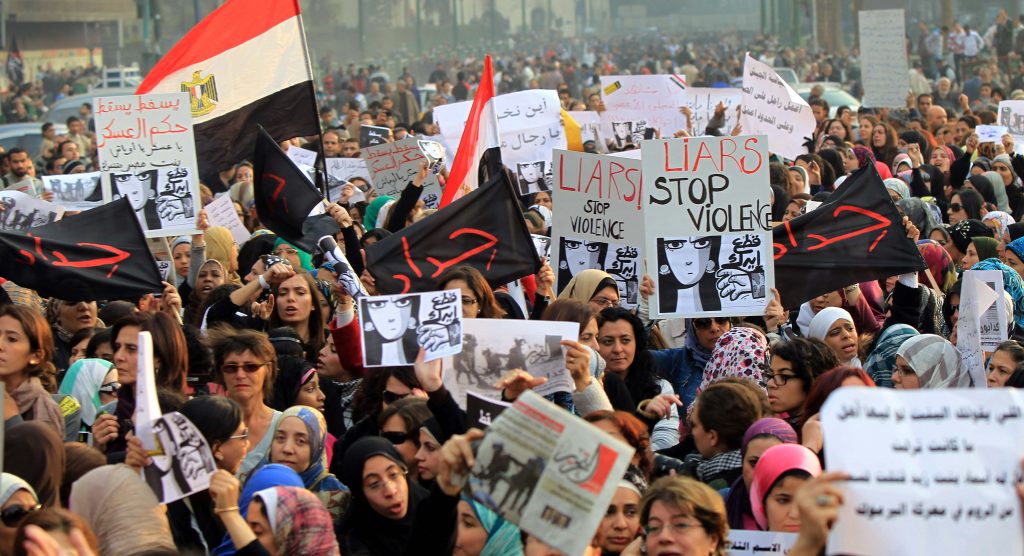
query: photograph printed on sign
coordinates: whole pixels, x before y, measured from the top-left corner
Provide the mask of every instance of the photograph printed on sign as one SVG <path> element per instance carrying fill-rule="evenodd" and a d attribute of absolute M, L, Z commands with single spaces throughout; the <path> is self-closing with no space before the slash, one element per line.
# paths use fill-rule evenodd
<path fill-rule="evenodd" d="M 144 479 L 162 503 L 170 503 L 196 492 L 209 488 L 210 478 L 217 468 L 208 443 L 192 422 L 179 412 L 170 412 L 156 419 L 152 424 L 152 432 L 159 454 L 151 456 L 151 463 L 143 468 Z"/>
<path fill-rule="evenodd" d="M 657 267 L 656 288 L 661 312 L 694 315 L 706 312 L 716 312 L 749 306 L 751 300 L 763 300 L 766 294 L 762 239 L 757 233 L 719 236 L 687 236 L 657 238 Z"/>
<path fill-rule="evenodd" d="M 7 231 L 22 231 L 34 227 L 52 223 L 62 219 L 64 208 L 56 204 L 39 199 L 18 191 L 1 191 L 0 196 L 0 230 Z"/>
<path fill-rule="evenodd" d="M 551 171 L 547 162 L 543 161 L 533 161 L 531 162 L 521 162 L 516 165 L 518 192 L 519 196 L 524 196 L 542 191 L 551 191 Z"/>
<path fill-rule="evenodd" d="M 195 220 L 195 209 L 192 194 L 192 177 L 188 168 L 172 168 L 170 169 L 151 169 L 136 173 L 110 173 L 111 199 L 116 200 L 126 196 L 135 211 L 144 230 L 151 231 L 168 230 L 170 235 L 175 230 L 194 230 Z"/>
<path fill-rule="evenodd" d="M 42 177 L 44 191 L 50 192 L 54 194 L 53 202 L 59 204 L 69 210 L 87 210 L 103 204 L 100 172 L 47 176 Z"/>
<path fill-rule="evenodd" d="M 563 288 L 580 272 L 587 269 L 598 269 L 607 272 L 617 283 L 621 306 L 629 308 L 636 307 L 639 301 L 640 260 L 638 248 L 627 245 L 562 236 L 559 241 L 559 258 L 557 280 L 558 287 Z"/>
<path fill-rule="evenodd" d="M 359 308 L 364 366 L 368 367 L 406 365 L 413 364 L 421 346 L 425 351 L 425 360 L 429 361 L 438 358 L 459 353 L 463 349 L 461 295 L 459 290 L 440 291 L 384 296 L 366 296 L 359 299 Z"/>

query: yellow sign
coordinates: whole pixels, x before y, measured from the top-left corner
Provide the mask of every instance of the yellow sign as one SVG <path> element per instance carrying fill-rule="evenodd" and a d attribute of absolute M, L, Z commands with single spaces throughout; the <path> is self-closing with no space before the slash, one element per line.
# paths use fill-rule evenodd
<path fill-rule="evenodd" d="M 207 114 L 211 112 L 215 109 L 218 98 L 215 79 L 213 74 L 203 77 L 200 76 L 201 70 L 197 70 L 193 72 L 192 81 L 181 83 L 181 91 L 189 93 L 190 98 L 191 112 L 193 117 L 199 117 Z"/>

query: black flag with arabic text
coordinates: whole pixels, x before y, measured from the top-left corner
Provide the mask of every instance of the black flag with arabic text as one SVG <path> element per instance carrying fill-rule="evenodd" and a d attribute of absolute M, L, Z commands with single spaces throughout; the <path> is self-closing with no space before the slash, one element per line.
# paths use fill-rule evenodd
<path fill-rule="evenodd" d="M 505 172 L 496 172 L 485 184 L 427 217 L 366 248 L 367 266 L 382 294 L 394 294 L 437 290 L 437 279 L 444 271 L 461 264 L 468 264 L 479 270 L 492 286 L 500 286 L 538 271 L 540 262 L 514 192 Z"/>
<path fill-rule="evenodd" d="M 889 195 L 874 165 L 867 165 L 851 175 L 818 208 L 774 228 L 773 237 L 775 256 L 775 282 L 783 305 L 788 309 L 796 309 L 804 302 L 824 293 L 858 283 L 925 269 L 925 263 L 914 241 L 907 238 L 901 215 Z"/>
<path fill-rule="evenodd" d="M 291 161 L 265 129 L 260 126 L 256 144 L 254 162 L 254 202 L 260 222 L 280 237 L 308 252 L 312 253 L 320 236 L 315 233 L 309 234 L 304 233 L 304 227 L 311 212 L 323 199 L 322 195 L 308 180 L 305 174 Z"/>
<path fill-rule="evenodd" d="M 21 286 L 35 290 L 43 297 L 55 297 L 67 301 L 124 299 L 162 291 L 161 277 L 136 215 L 127 197 L 52 223 L 18 232 L 6 231 L 0 233 L 0 276 Z"/>

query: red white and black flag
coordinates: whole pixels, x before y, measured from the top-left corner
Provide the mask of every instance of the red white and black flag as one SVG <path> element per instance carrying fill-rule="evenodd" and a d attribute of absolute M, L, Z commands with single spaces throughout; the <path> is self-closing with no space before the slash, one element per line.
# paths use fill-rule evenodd
<path fill-rule="evenodd" d="M 22 56 L 17 46 L 16 39 L 12 37 L 11 47 L 8 53 L 6 64 L 6 74 L 9 82 L 14 85 L 21 85 L 24 81 L 24 64 Z"/>
<path fill-rule="evenodd" d="M 135 94 L 179 92 L 187 92 L 190 97 L 197 153 L 202 172 L 210 173 L 252 156 L 257 133 L 257 123 L 262 124 L 272 136 L 283 138 L 317 135 L 320 131 L 312 76 L 302 26 L 298 0 L 228 0 L 193 28 L 157 63 L 137 90 Z"/>

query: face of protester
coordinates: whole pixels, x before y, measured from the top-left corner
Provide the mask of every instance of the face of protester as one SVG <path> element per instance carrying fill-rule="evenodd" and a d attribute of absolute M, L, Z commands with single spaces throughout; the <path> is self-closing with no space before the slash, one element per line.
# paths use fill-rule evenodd
<path fill-rule="evenodd" d="M 599 312 L 606 308 L 619 306 L 621 301 L 620 298 L 620 293 L 618 288 L 609 286 L 598 291 L 594 295 L 588 302 L 590 306 L 595 312 Z"/>
<path fill-rule="evenodd" d="M 841 152 L 844 166 L 844 170 L 848 173 L 855 171 L 859 168 L 859 162 L 855 154 L 849 149 L 843 149 Z"/>
<path fill-rule="evenodd" d="M 457 507 L 457 528 L 455 544 L 452 552 L 452 556 L 480 556 L 488 539 L 488 535 L 476 515 L 471 505 L 464 500 L 460 500 Z"/>
<path fill-rule="evenodd" d="M 266 549 L 269 554 L 277 554 L 277 548 L 272 527 L 266 514 L 266 511 L 262 500 L 258 498 L 254 498 L 249 505 L 246 520 L 249 527 L 256 536 L 261 545 Z"/>
<path fill-rule="evenodd" d="M 1013 175 L 1012 171 L 1009 166 L 1002 162 L 995 162 L 992 166 L 994 171 L 998 173 L 1002 177 L 1004 185 L 1007 186 L 1011 185 L 1013 181 Z"/>
<path fill-rule="evenodd" d="M 275 431 L 271 446 L 270 462 L 284 465 L 292 469 L 297 473 L 302 473 L 310 467 L 311 459 L 311 452 L 309 432 L 304 422 L 299 417 L 289 416 L 282 420 Z"/>
<path fill-rule="evenodd" d="M 60 308 L 59 313 L 59 323 L 62 328 L 73 334 L 83 329 L 95 327 L 97 322 L 97 304 L 93 301 L 88 302 L 84 301 L 74 303 L 63 303 Z"/>
<path fill-rule="evenodd" d="M 785 384 L 780 386 L 774 379 L 767 381 L 767 390 L 769 405 L 774 413 L 792 412 L 801 408 L 806 397 L 803 387 L 803 380 L 795 376 L 792 363 L 780 357 L 773 355 L 771 361 L 771 374 L 777 376 L 786 376 Z"/>
<path fill-rule="evenodd" d="M 323 147 L 325 156 L 333 158 L 341 155 L 341 141 L 337 134 L 333 133 L 325 133 L 323 136 Z"/>
<path fill-rule="evenodd" d="M 356 158 L 359 154 L 359 146 L 358 142 L 351 141 L 347 141 L 341 144 L 341 157 L 346 158 Z"/>
<path fill-rule="evenodd" d="M 407 469 L 417 469 L 417 464 L 416 455 L 418 448 L 415 443 L 412 435 L 407 431 L 405 423 L 399 415 L 395 414 L 386 421 L 381 428 L 382 433 L 392 433 L 389 435 L 385 436 L 395 447 L 402 456 Z M 395 443 L 399 438 L 403 442 Z"/>
<path fill-rule="evenodd" d="M 804 477 L 788 476 L 775 483 L 765 499 L 764 507 L 768 523 L 768 531 L 798 533 L 800 526 L 800 518 L 798 508 L 794 500 L 796 491 L 808 480 Z"/>
<path fill-rule="evenodd" d="M 211 291 L 225 283 L 225 277 L 221 265 L 213 262 L 208 262 L 203 264 L 196 277 L 197 295 L 201 301 L 204 301 Z"/>
<path fill-rule="evenodd" d="M 453 279 L 442 285 L 442 290 L 455 289 L 460 290 L 461 300 L 464 318 L 477 318 L 481 311 L 481 300 L 477 294 L 471 289 L 466 281 L 461 279 Z"/>
<path fill-rule="evenodd" d="M 769 448 L 782 443 L 778 438 L 766 436 L 767 437 L 756 438 L 750 441 L 747 446 L 743 462 L 742 473 L 743 479 L 748 489 L 752 483 L 756 465 L 760 458 Z"/>
<path fill-rule="evenodd" d="M 815 314 L 828 307 L 841 307 L 842 299 L 838 291 L 831 291 L 829 292 L 818 296 L 811 300 L 811 308 Z"/>
<path fill-rule="evenodd" d="M 260 359 L 249 350 L 239 353 L 230 353 L 226 355 L 221 369 L 226 389 L 230 398 L 244 406 L 250 400 L 263 398 L 263 391 L 266 375 L 269 371 L 267 367 L 268 362 Z M 245 371 L 246 365 L 256 370 L 250 373 Z"/>
<path fill-rule="evenodd" d="M 950 161 L 947 153 L 944 148 L 934 148 L 931 153 L 929 160 L 929 163 L 937 167 L 944 172 L 949 170 Z"/>
<path fill-rule="evenodd" d="M 396 462 L 387 457 L 378 455 L 368 458 L 364 464 L 362 475 L 362 486 L 364 494 L 372 509 L 380 515 L 386 518 L 396 520 L 404 518 L 408 510 L 408 486 L 405 472 Z"/>
<path fill-rule="evenodd" d="M 599 329 L 598 331 L 597 318 L 591 318 L 581 333 L 578 338 L 579 342 L 599 352 L 600 347 L 597 340 Z"/>
<path fill-rule="evenodd" d="M 823 341 L 833 350 L 840 362 L 849 362 L 857 356 L 858 344 L 858 337 L 853 323 L 844 319 L 839 319 L 830 326 Z"/>
<path fill-rule="evenodd" d="M 697 449 L 706 460 L 721 451 L 717 448 L 718 440 L 718 434 L 713 430 L 709 430 L 704 427 L 700 419 L 699 412 L 699 400 L 694 402 L 692 411 L 690 417 L 689 429 Z"/>
<path fill-rule="evenodd" d="M 303 405 L 314 408 L 322 412 L 324 409 L 325 396 L 319 385 L 319 379 L 318 375 L 315 371 L 309 380 L 301 386 L 294 402 L 295 405 Z"/>
<path fill-rule="evenodd" d="M 618 487 L 599 526 L 600 535 L 603 540 L 602 550 L 613 553 L 621 553 L 629 543 L 635 539 L 640 528 L 640 497 L 637 492 L 628 488 Z"/>
<path fill-rule="evenodd" d="M 428 481 L 434 479 L 438 474 L 440 467 L 440 444 L 425 428 L 421 428 L 418 433 L 419 437 L 420 445 L 415 454 L 416 467 L 418 472 L 418 477 L 423 480 Z"/>
<path fill-rule="evenodd" d="M 666 556 L 670 555 L 687 556 L 706 556 L 714 553 L 721 541 L 717 536 L 708 534 L 695 516 L 674 505 L 658 500 L 651 505 L 646 527 L 647 533 L 646 538 L 647 554 L 651 556 Z"/>
<path fill-rule="evenodd" d="M 540 206 L 544 206 L 550 210 L 553 210 L 553 205 L 550 193 L 546 192 L 540 192 L 535 195 L 534 199 L 534 203 Z"/>
<path fill-rule="evenodd" d="M 285 243 L 276 246 L 273 252 L 274 255 L 281 257 L 289 261 L 293 269 L 298 269 L 302 268 L 301 261 L 298 250 L 294 247 Z"/>
<path fill-rule="evenodd" d="M 710 260 L 712 241 L 710 237 L 698 237 L 694 238 L 665 239 L 664 244 L 665 254 L 669 269 L 675 278 L 684 288 L 696 285 L 706 273 L 714 269 L 714 261 Z"/>
<path fill-rule="evenodd" d="M 117 381 L 122 385 L 135 383 L 137 372 L 137 363 L 138 335 L 140 328 L 136 326 L 124 326 L 119 331 L 113 345 L 114 353 L 114 365 L 117 370 Z"/>
<path fill-rule="evenodd" d="M 1010 249 L 1004 249 L 1005 263 L 1013 269 L 1024 278 L 1024 262 Z"/>
<path fill-rule="evenodd" d="M 244 421 L 241 421 L 235 431 L 230 438 L 223 442 L 215 443 L 212 449 L 218 467 L 227 471 L 233 474 L 237 473 L 241 466 L 242 462 L 247 454 L 249 446 L 248 431 Z"/>
<path fill-rule="evenodd" d="M 792 170 L 790 172 L 791 179 L 793 180 L 799 191 L 803 191 L 805 187 L 804 174 L 798 171 Z"/>
<path fill-rule="evenodd" d="M 841 121 L 836 120 L 831 123 L 828 128 L 827 133 L 829 135 L 833 135 L 845 140 L 847 139 L 846 134 L 846 129 Z"/>
<path fill-rule="evenodd" d="M 1008 352 L 1001 350 L 996 350 L 991 357 L 987 367 L 987 384 L 989 388 L 1004 387 L 1006 382 L 1016 369 L 1017 364 Z"/>
<path fill-rule="evenodd" d="M 871 143 L 873 147 L 880 148 L 885 146 L 887 138 L 887 131 L 885 127 L 880 125 L 874 127 L 872 131 L 872 138 Z"/>
<path fill-rule="evenodd" d="M 318 373 L 329 378 L 341 378 L 344 373 L 344 369 L 341 363 L 332 335 L 328 333 L 326 342 L 318 355 L 316 367 Z"/>
<path fill-rule="evenodd" d="M 22 489 L 15 492 L 2 506 L 2 510 L 6 510 L 17 507 L 28 509 L 35 507 L 37 503 L 36 500 L 28 490 Z M 3 548 L 3 554 L 14 554 L 14 544 L 17 527 L 9 527 L 0 521 L 0 548 Z"/>
<path fill-rule="evenodd" d="M 859 123 L 859 130 L 861 138 L 864 139 L 871 137 L 872 135 L 874 124 L 869 120 L 865 119 L 861 119 Z"/>
<path fill-rule="evenodd" d="M 892 375 L 892 379 L 895 389 L 920 389 L 921 385 L 920 380 L 916 372 L 902 356 L 897 355 L 894 369 Z"/>
<path fill-rule="evenodd" d="M 85 338 L 77 344 L 71 347 L 69 362 L 69 366 L 81 359 L 85 358 L 87 348 L 90 338 Z"/>
<path fill-rule="evenodd" d="M 787 222 L 802 215 L 801 212 L 802 208 L 800 204 L 792 200 L 787 206 L 785 212 L 783 216 L 783 221 Z"/>
<path fill-rule="evenodd" d="M 968 219 L 968 215 L 965 209 L 961 203 L 961 199 L 960 195 L 956 194 L 952 198 L 947 212 L 950 224 L 955 224 L 961 221 Z"/>
<path fill-rule="evenodd" d="M 398 299 L 386 298 L 378 298 L 367 303 L 369 321 L 385 341 L 393 341 L 401 338 L 408 328 L 413 317 L 412 312 L 412 297 L 403 297 Z"/>
<path fill-rule="evenodd" d="M 294 275 L 281 283 L 278 288 L 278 294 L 275 299 L 278 315 L 282 322 L 292 327 L 297 323 L 306 322 L 310 317 L 314 303 L 313 294 L 307 282 L 302 275 Z"/>
<path fill-rule="evenodd" d="M 705 350 L 712 351 L 720 337 L 731 329 L 731 321 L 726 317 L 718 317 L 714 318 L 694 319 L 693 321 L 696 337 L 698 342 Z"/>
<path fill-rule="evenodd" d="M 248 166 L 239 166 L 235 174 L 235 182 L 253 182 L 253 169 Z"/>
<path fill-rule="evenodd" d="M 976 247 L 972 241 L 968 246 L 965 254 L 961 261 L 961 266 L 963 270 L 970 270 L 975 264 L 979 262 L 979 256 Z"/>
<path fill-rule="evenodd" d="M 393 376 L 390 376 L 386 382 L 384 391 L 391 394 L 387 394 L 396 400 L 401 399 L 413 394 L 413 390 L 409 387 Z M 386 401 L 382 401 L 382 409 L 387 409 L 390 404 Z"/>
<path fill-rule="evenodd" d="M 20 384 L 24 377 L 25 369 L 30 366 L 39 364 L 43 356 L 42 350 L 32 351 L 29 338 L 19 321 L 10 316 L 0 317 L 0 379 L 8 382 L 8 387 L 12 387 L 14 383 Z"/>
<path fill-rule="evenodd" d="M 190 251 L 191 245 L 187 243 L 182 243 L 175 246 L 172 252 L 172 255 L 176 274 L 180 277 L 185 278 L 188 274 L 190 263 Z"/>
<path fill-rule="evenodd" d="M 599 354 L 606 360 L 608 370 L 621 374 L 625 374 L 635 358 L 636 342 L 632 327 L 627 320 L 607 321 L 599 328 Z"/>

